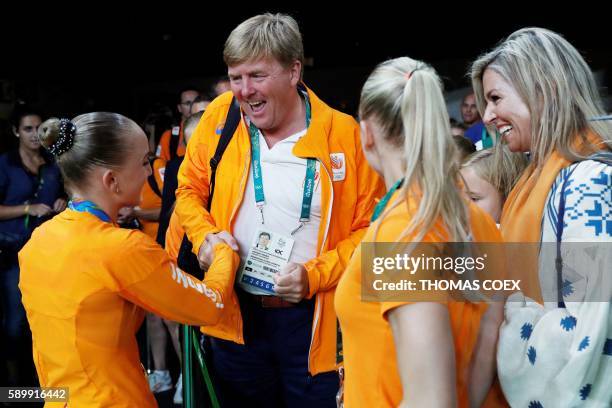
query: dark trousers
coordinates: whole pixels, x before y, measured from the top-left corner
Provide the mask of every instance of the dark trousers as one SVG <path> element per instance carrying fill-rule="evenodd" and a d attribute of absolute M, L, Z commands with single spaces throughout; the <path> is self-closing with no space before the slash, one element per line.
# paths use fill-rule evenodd
<path fill-rule="evenodd" d="M 16 261 L 4 265 L 0 272 L 0 290 L 2 301 L 2 305 L 4 313 L 2 324 L 2 328 L 11 346 L 15 346 L 22 337 L 27 325 L 26 315 L 21 300 L 21 293 L 18 286 L 19 280 L 19 265 Z"/>
<path fill-rule="evenodd" d="M 21 301 L 21 293 L 18 286 L 20 273 L 16 254 L 4 254 L 0 258 L 0 285 L 1 319 L 0 334 L 2 346 L 0 350 L 0 362 L 1 370 L 6 370 L 6 380 L 2 378 L 3 385 L 36 385 L 32 356 L 31 334 L 27 323 L 26 314 Z"/>
<path fill-rule="evenodd" d="M 335 397 L 339 386 L 338 374 L 334 371 L 311 376 L 308 371 L 308 360 L 315 300 L 304 300 L 294 307 L 286 308 L 264 308 L 243 292 L 239 294 L 244 324 L 245 345 L 239 345 L 232 342 L 211 338 L 212 356 L 216 382 L 222 407 L 336 407 Z"/>

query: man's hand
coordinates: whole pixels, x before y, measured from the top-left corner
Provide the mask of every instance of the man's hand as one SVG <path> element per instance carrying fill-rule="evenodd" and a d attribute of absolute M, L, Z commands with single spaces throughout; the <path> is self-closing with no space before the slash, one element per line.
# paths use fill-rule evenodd
<path fill-rule="evenodd" d="M 214 256 L 213 248 L 217 243 L 224 242 L 235 251 L 239 250 L 237 242 L 233 236 L 228 231 L 222 231 L 215 234 L 209 234 L 207 235 L 198 252 L 198 261 L 202 270 L 207 270 L 212 263 Z"/>
<path fill-rule="evenodd" d="M 282 268 L 282 270 L 274 277 L 275 285 L 275 290 L 278 296 L 289 302 L 296 303 L 300 302 L 307 294 L 309 289 L 309 285 L 307 272 L 303 264 L 289 263 Z"/>

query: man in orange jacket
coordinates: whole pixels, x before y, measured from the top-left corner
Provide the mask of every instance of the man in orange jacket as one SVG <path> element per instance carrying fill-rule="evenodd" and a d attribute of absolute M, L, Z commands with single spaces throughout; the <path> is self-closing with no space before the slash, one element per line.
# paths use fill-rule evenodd
<path fill-rule="evenodd" d="M 181 116 L 180 125 L 174 126 L 170 129 L 165 131 L 162 135 L 156 150 L 155 155 L 167 162 L 176 157 L 182 157 L 185 153 L 186 145 L 183 134 L 183 123 L 191 114 L 197 112 L 192 110 L 194 102 L 201 99 L 200 93 L 192 88 L 186 88 L 179 93 L 179 101 L 177 105 L 177 111 Z"/>
<path fill-rule="evenodd" d="M 265 14 L 250 18 L 233 30 L 226 42 L 224 52 L 232 91 L 221 95 L 209 105 L 189 144 L 178 178 L 176 213 L 203 268 L 211 263 L 211 246 L 207 241 L 213 236 L 221 238 L 241 254 L 241 267 L 236 283 L 238 298 L 226 305 L 220 323 L 202 329 L 212 337 L 213 365 L 220 383 L 223 406 L 335 406 L 338 378 L 335 372 L 338 327 L 333 305 L 335 288 L 352 253 L 364 234 L 378 197 L 385 193 L 382 181 L 367 164 L 360 147 L 358 126 L 353 118 L 330 108 L 302 83 L 303 45 L 297 22 L 290 16 Z M 240 105 L 241 120 L 217 168 L 214 195 L 209 212 L 205 210 L 209 195 L 211 170 L 209 161 L 214 155 L 232 100 L 232 94 Z M 257 247 L 258 237 L 267 232 L 270 239 L 265 250 Z"/>

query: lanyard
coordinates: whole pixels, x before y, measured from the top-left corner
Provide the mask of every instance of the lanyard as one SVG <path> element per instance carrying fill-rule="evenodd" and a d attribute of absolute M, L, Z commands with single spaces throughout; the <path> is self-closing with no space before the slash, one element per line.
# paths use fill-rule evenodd
<path fill-rule="evenodd" d="M 382 198 L 376 206 L 374 210 L 373 214 L 371 218 L 371 222 L 374 222 L 381 214 L 384 210 L 388 203 L 388 202 L 395 191 L 400 188 L 404 180 L 403 178 L 396 182 Z"/>
<path fill-rule="evenodd" d="M 265 205 L 265 197 L 261 167 L 260 156 L 259 129 L 255 126 L 253 122 L 249 122 L 249 130 L 252 150 L 251 157 L 251 161 L 256 205 L 260 212 L 261 218 L 261 223 L 264 224 L 263 208 Z M 300 218 L 298 227 L 291 232 L 293 236 L 297 231 L 303 227 L 305 223 L 310 221 L 311 206 L 314 189 L 314 185 L 316 168 L 316 160 L 308 157 L 307 162 Z M 309 100 L 307 94 L 303 93 L 306 106 L 306 126 L 309 126 L 311 118 L 311 112 Z"/>
<path fill-rule="evenodd" d="M 110 217 L 99 207 L 94 203 L 90 201 L 74 201 L 70 200 L 68 204 L 69 208 L 75 211 L 82 212 L 87 212 L 97 217 L 101 220 L 105 222 L 111 222 Z"/>
<path fill-rule="evenodd" d="M 31 201 L 35 201 L 38 197 L 39 193 L 41 190 L 44 184 L 44 180 L 43 173 L 44 166 L 40 166 L 39 169 L 38 184 L 36 188 L 36 190 L 32 198 L 32 200 L 28 200 L 23 204 L 30 205 Z M 30 219 L 30 215 L 26 214 L 24 221 L 25 229 L 29 230 Z"/>

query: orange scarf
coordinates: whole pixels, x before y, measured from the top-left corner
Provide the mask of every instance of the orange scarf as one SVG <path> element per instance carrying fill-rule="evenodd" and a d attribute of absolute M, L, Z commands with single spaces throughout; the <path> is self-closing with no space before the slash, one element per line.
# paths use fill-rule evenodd
<path fill-rule="evenodd" d="M 540 173 L 532 164 L 527 168 L 509 195 L 505 203 L 500 221 L 502 234 L 505 242 L 540 242 L 542 217 L 543 212 L 549 192 L 556 178 L 561 170 L 569 165 L 570 161 L 561 156 L 556 150 L 545 162 Z"/>
<path fill-rule="evenodd" d="M 535 167 L 531 165 L 527 168 L 509 195 L 504 205 L 500 222 L 503 237 L 505 242 L 540 242 L 541 236 L 542 216 L 549 192 L 560 171 L 572 163 L 564 157 L 556 149 L 544 162 L 541 172 L 536 171 Z M 605 149 L 602 139 L 592 131 L 587 131 L 586 141 L 576 135 L 572 149 L 585 155 L 593 148 L 600 149 Z"/>
<path fill-rule="evenodd" d="M 502 234 L 505 243 L 533 243 L 535 245 L 507 246 L 507 250 L 513 255 L 507 257 L 513 261 L 510 270 L 512 270 L 512 279 L 521 278 L 521 289 L 525 295 L 539 302 L 542 302 L 537 269 L 539 254 L 539 243 L 541 239 L 543 213 L 550 190 L 560 171 L 572 163 L 564 157 L 556 149 L 545 161 L 540 172 L 531 164 L 525 171 L 509 195 L 505 203 L 500 221 Z M 576 151 L 586 154 L 591 146 L 601 146 L 601 138 L 593 132 L 588 132 L 586 144 L 582 139 L 577 137 L 574 145 Z"/>

